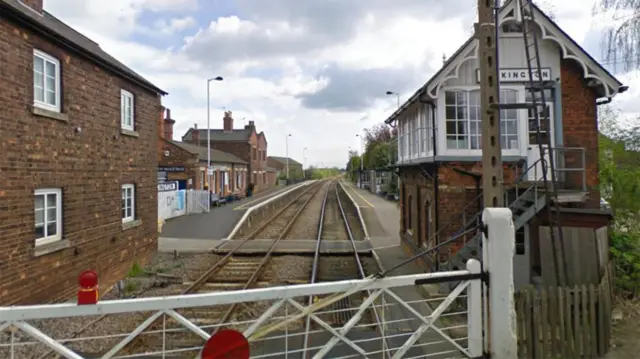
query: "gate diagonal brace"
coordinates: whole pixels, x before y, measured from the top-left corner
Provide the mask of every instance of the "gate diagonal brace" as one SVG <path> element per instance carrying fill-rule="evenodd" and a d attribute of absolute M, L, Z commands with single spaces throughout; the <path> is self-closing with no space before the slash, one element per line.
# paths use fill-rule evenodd
<path fill-rule="evenodd" d="M 428 278 L 418 279 L 414 281 L 414 284 L 417 285 L 440 284 L 450 282 L 457 282 L 475 280 L 480 279 L 485 285 L 489 286 L 489 272 L 484 271 L 480 273 L 460 274 L 443 277 Z"/>

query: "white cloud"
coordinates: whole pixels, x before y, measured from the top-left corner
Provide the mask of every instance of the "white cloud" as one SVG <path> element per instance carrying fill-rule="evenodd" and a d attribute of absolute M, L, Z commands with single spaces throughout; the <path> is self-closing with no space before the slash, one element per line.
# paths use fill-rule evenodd
<path fill-rule="evenodd" d="M 370 0 L 366 2 L 323 0 L 321 7 L 315 1 L 271 0 L 268 6 L 256 6 L 254 1 L 234 0 L 240 15 L 213 16 L 204 20 L 197 0 L 114 0 L 107 2 L 79 0 L 45 0 L 45 6 L 49 11 L 96 41 L 107 51 L 170 93 L 163 101 L 177 121 L 174 135 L 177 139 L 196 122 L 200 128 L 206 127 L 206 77 L 223 76 L 225 81 L 211 83 L 211 126 L 221 127 L 224 107 L 233 111 L 237 128 L 244 126 L 242 119 L 255 121 L 259 131 L 266 131 L 270 155 L 285 155 L 284 136 L 290 132 L 289 155 L 301 161 L 303 148 L 307 147 L 307 158 L 309 163 L 342 166 L 346 161 L 348 147 L 360 149 L 360 141 L 355 135 L 364 128 L 380 122 L 396 108 L 396 97 L 384 95 L 386 90 L 401 91 L 401 100 L 405 100 L 441 66 L 442 55 L 450 56 L 469 36 L 475 13 L 474 0 L 395 0 Z M 567 0 L 550 5 L 561 27 L 579 42 L 588 41 L 587 33 L 614 21 L 603 15 L 595 25 L 591 20 L 591 8 L 594 0 Z M 299 95 L 322 88 L 345 101 L 347 96 L 371 96 L 364 109 L 340 112 L 303 108 Z M 640 111 L 635 100 L 640 94 L 632 84 L 640 84 L 635 74 L 626 74 L 620 77 L 632 89 L 613 101 L 627 113 Z M 184 44 L 167 44 L 162 47 L 147 45 L 131 40 L 134 34 L 148 34 L 153 31 L 161 35 L 184 34 Z M 145 26 L 138 20 L 146 10 L 155 19 Z"/>
<path fill-rule="evenodd" d="M 168 21 L 164 19 L 160 19 L 154 22 L 153 26 L 149 30 L 150 35 L 158 36 L 171 35 L 175 33 L 184 31 L 185 30 L 197 26 L 197 22 L 194 18 L 190 16 L 179 18 L 173 18 Z"/>

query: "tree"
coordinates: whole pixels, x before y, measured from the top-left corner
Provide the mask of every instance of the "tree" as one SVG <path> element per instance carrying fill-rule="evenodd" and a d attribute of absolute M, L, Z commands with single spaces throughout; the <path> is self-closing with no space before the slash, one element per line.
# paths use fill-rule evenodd
<path fill-rule="evenodd" d="M 365 168 L 370 169 L 379 169 L 388 167 L 390 163 L 395 163 L 395 157 L 396 147 L 395 140 L 397 137 L 397 129 L 389 127 L 385 124 L 378 124 L 369 129 L 366 129 L 364 138 L 365 142 L 364 163 Z"/>
<path fill-rule="evenodd" d="M 361 166 L 360 165 L 361 160 L 359 155 L 354 151 L 350 151 L 349 154 L 349 160 L 346 166 L 346 170 L 348 178 L 349 178 L 353 181 L 355 181 L 357 177 L 356 173 L 360 170 Z"/>
<path fill-rule="evenodd" d="M 340 170 L 336 167 L 330 168 L 321 168 L 310 166 L 307 170 L 307 172 L 308 178 L 313 179 L 321 179 L 329 177 L 337 176 L 340 174 Z"/>
<path fill-rule="evenodd" d="M 611 236 L 611 253 L 616 265 L 616 278 L 618 288 L 634 296 L 640 292 L 640 228 L 638 224 L 640 217 L 640 153 L 638 145 L 640 141 L 640 136 L 637 128 L 620 126 L 620 112 L 608 107 L 601 107 L 599 111 L 600 128 L 599 151 L 599 166 L 600 190 L 602 198 L 608 202 L 614 215 L 614 224 Z"/>
<path fill-rule="evenodd" d="M 640 1 L 636 0 L 599 0 L 594 8 L 594 14 L 613 13 L 614 18 L 619 24 L 605 31 L 603 46 L 604 60 L 615 68 L 622 64 L 625 71 L 640 68 Z"/>

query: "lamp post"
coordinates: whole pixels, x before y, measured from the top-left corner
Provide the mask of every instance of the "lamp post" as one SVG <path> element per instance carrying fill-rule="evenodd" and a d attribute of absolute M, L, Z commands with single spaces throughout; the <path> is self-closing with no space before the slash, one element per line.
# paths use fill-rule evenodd
<path fill-rule="evenodd" d="M 207 79 L 207 181 L 210 186 L 211 167 L 210 148 L 211 150 L 210 137 L 210 81 L 223 81 L 223 77 L 218 76 L 216 77 Z"/>
<path fill-rule="evenodd" d="M 361 152 L 360 159 L 360 173 L 359 177 L 360 181 L 360 186 L 362 189 L 362 179 L 363 169 L 364 157 L 363 140 L 363 136 L 359 135 L 361 134 L 355 134 L 357 135 L 355 136 L 360 138 L 361 145 L 361 149 L 360 154 Z"/>
<path fill-rule="evenodd" d="M 352 147 L 350 145 L 348 148 L 348 161 L 349 165 L 350 175 L 351 180 L 355 179 L 354 172 L 352 157 L 351 155 L 352 151 Z"/>
<path fill-rule="evenodd" d="M 386 91 L 386 95 L 395 95 L 397 100 L 397 107 L 400 108 L 400 103 L 399 94 L 395 92 L 391 91 Z"/>
<path fill-rule="evenodd" d="M 287 182 L 289 179 L 289 166 L 288 147 L 288 138 L 292 136 L 291 134 L 288 134 L 285 139 L 286 149 L 286 176 Z"/>
<path fill-rule="evenodd" d="M 303 179 L 307 180 L 306 179 L 306 168 L 305 170 L 306 162 L 306 155 L 307 147 L 304 147 L 303 150 Z"/>

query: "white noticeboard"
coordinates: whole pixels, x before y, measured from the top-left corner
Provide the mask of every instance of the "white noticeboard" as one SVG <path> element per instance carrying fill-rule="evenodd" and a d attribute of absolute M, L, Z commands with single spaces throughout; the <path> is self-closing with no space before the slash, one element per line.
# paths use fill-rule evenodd
<path fill-rule="evenodd" d="M 208 172 L 207 170 L 209 176 L 212 176 L 214 171 L 213 168 L 209 167 L 211 168 L 208 168 Z"/>

